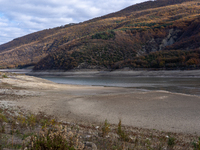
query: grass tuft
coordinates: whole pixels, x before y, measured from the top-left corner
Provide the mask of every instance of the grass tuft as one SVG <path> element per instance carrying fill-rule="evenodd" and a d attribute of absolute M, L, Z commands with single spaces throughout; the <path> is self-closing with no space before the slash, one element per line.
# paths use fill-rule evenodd
<path fill-rule="evenodd" d="M 169 147 L 174 147 L 175 143 L 175 140 L 177 140 L 173 137 L 169 136 L 168 141 L 167 143 Z"/>
<path fill-rule="evenodd" d="M 129 140 L 128 134 L 125 133 L 125 132 L 122 128 L 121 120 L 119 120 L 117 133 L 120 137 L 121 140 L 126 141 L 128 142 Z"/>
<path fill-rule="evenodd" d="M 107 134 L 108 136 L 108 134 L 110 130 L 110 125 L 106 119 L 102 128 L 102 135 L 104 138 Z"/>

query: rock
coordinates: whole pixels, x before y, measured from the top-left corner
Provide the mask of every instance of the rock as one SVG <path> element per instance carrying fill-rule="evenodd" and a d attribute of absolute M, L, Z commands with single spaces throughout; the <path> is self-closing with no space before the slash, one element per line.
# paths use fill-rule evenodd
<path fill-rule="evenodd" d="M 3 126 L 5 126 L 9 123 L 4 122 L 3 121 Z"/>
<path fill-rule="evenodd" d="M 91 138 L 93 136 L 89 135 L 86 135 L 85 138 Z"/>
<path fill-rule="evenodd" d="M 159 50 L 162 50 L 164 47 L 174 44 L 178 37 L 178 34 L 182 31 L 177 29 L 176 30 L 172 29 L 170 29 L 169 32 L 168 36 L 162 40 L 162 42 L 159 46 Z"/>
<path fill-rule="evenodd" d="M 136 138 L 135 138 L 131 136 L 128 137 L 133 141 L 135 141 Z"/>
<path fill-rule="evenodd" d="M 181 32 L 181 30 L 177 29 L 171 29 L 167 32 L 169 32 L 167 36 L 165 37 L 161 37 L 161 38 L 159 37 L 155 38 L 157 37 L 152 38 L 146 42 L 146 44 L 142 46 L 143 47 L 139 50 L 138 51 L 137 55 L 140 56 L 146 53 L 154 52 L 162 50 L 167 46 L 169 46 L 175 43 L 179 37 L 179 35 Z"/>
<path fill-rule="evenodd" d="M 26 143 L 30 142 L 31 138 L 31 136 L 27 137 L 24 141 Z"/>
<path fill-rule="evenodd" d="M 85 142 L 85 146 L 88 147 L 92 148 L 92 150 L 97 150 L 97 146 L 92 142 Z"/>
<path fill-rule="evenodd" d="M 118 134 L 110 132 L 109 135 L 110 138 L 114 140 L 117 139 L 119 139 L 120 138 Z"/>
<path fill-rule="evenodd" d="M 71 125 L 71 123 L 70 122 L 62 121 L 60 122 L 64 125 Z"/>

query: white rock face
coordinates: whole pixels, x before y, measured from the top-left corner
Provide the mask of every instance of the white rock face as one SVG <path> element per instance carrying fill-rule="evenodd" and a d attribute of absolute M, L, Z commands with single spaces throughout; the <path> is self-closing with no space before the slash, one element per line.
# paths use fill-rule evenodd
<path fill-rule="evenodd" d="M 164 38 L 153 38 L 149 40 L 146 44 L 142 46 L 142 49 L 138 51 L 138 56 L 143 55 L 145 53 L 154 52 L 162 50 L 167 46 L 169 46 L 175 43 L 177 40 L 179 36 L 178 36 L 181 31 L 182 30 L 176 29 L 170 29 L 168 35 Z"/>
<path fill-rule="evenodd" d="M 163 38 L 162 42 L 159 47 L 159 50 L 162 50 L 164 47 L 169 46 L 173 44 L 174 44 L 178 37 L 178 33 L 182 32 L 180 31 L 182 30 L 178 30 L 170 29 L 169 32 L 168 36 L 164 39 Z"/>

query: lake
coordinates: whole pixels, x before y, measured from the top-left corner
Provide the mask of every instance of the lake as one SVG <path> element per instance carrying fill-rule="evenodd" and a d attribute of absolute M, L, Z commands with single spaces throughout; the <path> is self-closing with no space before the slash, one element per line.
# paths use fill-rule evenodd
<path fill-rule="evenodd" d="M 155 71 L 153 72 L 154 76 L 143 76 L 146 75 L 152 75 L 152 72 L 142 72 L 136 76 L 124 76 L 121 74 L 118 76 L 110 74 L 101 74 L 100 76 L 92 74 L 91 72 L 84 72 L 84 76 L 82 76 L 83 72 L 82 73 L 66 72 L 62 76 L 62 72 L 55 72 L 53 73 L 57 75 L 51 75 L 50 77 L 48 72 L 46 77 L 42 72 L 39 72 L 39 74 L 31 73 L 31 70 L 23 69 L 1 69 L 0 71 L 17 73 L 22 74 L 26 74 L 38 77 L 52 81 L 56 83 L 65 84 L 81 85 L 100 86 L 105 86 L 122 87 L 139 89 L 144 90 L 163 90 L 176 93 L 180 93 L 187 94 L 196 95 L 200 96 L 200 70 L 186 71 Z M 155 76 L 158 75 L 163 75 L 164 72 L 165 76 Z M 182 72 L 182 76 L 181 76 L 177 76 L 181 74 Z M 171 77 L 166 75 L 172 75 Z M 197 75 L 193 77 L 191 75 Z"/>
<path fill-rule="evenodd" d="M 100 86 L 109 86 L 120 87 L 133 88 L 147 90 L 165 90 L 170 92 L 179 93 L 189 94 L 194 95 L 199 95 L 200 97 L 200 78 L 191 78 L 187 77 L 187 78 L 166 77 L 115 77 L 108 76 L 80 77 L 77 76 L 73 77 L 61 77 L 55 76 L 57 77 L 42 77 L 40 78 L 46 79 L 52 81 L 56 83 L 65 84 L 81 85 Z"/>

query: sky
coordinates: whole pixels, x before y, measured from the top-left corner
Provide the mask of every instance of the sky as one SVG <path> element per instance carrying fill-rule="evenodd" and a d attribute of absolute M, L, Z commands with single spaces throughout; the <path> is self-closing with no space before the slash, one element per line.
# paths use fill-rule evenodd
<path fill-rule="evenodd" d="M 0 44 L 8 42 L 14 39 L 40 30 L 52 28 L 64 25 L 71 23 L 77 23 L 81 22 L 97 17 L 103 16 L 103 15 L 118 11 L 127 7 L 134 4 L 146 1 L 148 0 L 0 0 Z"/>

